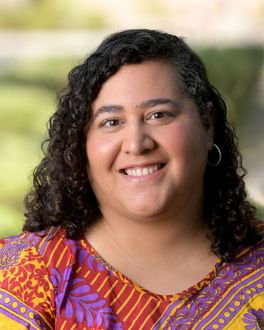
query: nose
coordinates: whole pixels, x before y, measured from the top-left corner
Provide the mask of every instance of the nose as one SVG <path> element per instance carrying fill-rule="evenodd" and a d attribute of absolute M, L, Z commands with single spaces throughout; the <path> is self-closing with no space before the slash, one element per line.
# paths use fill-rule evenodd
<path fill-rule="evenodd" d="M 154 149 L 156 144 L 151 134 L 150 130 L 146 127 L 145 127 L 144 123 L 135 123 L 128 126 L 124 134 L 122 146 L 122 151 L 128 154 L 130 154 L 139 155 L 150 151 Z"/>

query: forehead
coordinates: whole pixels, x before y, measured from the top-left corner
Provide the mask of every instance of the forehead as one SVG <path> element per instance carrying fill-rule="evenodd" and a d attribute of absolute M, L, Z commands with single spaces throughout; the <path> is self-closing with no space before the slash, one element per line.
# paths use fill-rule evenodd
<path fill-rule="evenodd" d="M 161 98 L 172 98 L 182 96 L 182 92 L 178 82 L 176 68 L 171 64 L 158 61 L 147 61 L 137 64 L 130 64 L 122 66 L 115 74 L 105 81 L 92 105 L 92 109 L 100 105 L 101 106 L 105 103 L 111 104 L 136 103 L 140 103 L 146 99 Z"/>

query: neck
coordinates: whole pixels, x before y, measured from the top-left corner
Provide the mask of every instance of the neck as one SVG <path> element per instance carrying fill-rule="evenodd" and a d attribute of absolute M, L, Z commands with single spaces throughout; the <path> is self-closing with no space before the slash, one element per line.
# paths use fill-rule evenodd
<path fill-rule="evenodd" d="M 178 214 L 172 216 L 168 215 L 161 217 L 152 217 L 148 219 L 136 219 L 123 216 L 115 213 L 111 210 L 103 212 L 103 216 L 99 223 L 94 228 L 88 232 L 87 237 L 88 240 L 100 254 L 104 257 L 104 251 L 115 250 L 117 254 L 121 253 L 132 258 L 139 258 L 146 259 L 150 261 L 153 259 L 157 260 L 160 258 L 164 259 L 164 255 L 176 258 L 179 262 L 181 259 L 186 260 L 187 254 L 194 255 L 199 251 L 199 246 L 204 252 L 204 249 L 210 250 L 210 244 L 206 235 L 206 229 L 203 219 L 201 209 L 199 213 L 196 207 L 194 213 L 188 207 L 188 212 L 178 212 Z"/>
<path fill-rule="evenodd" d="M 153 217 L 146 219 L 131 218 L 123 216 L 119 213 L 107 212 L 102 212 L 104 216 L 99 223 L 87 233 L 87 239 L 99 254 L 114 268 L 139 285 L 150 291 L 157 293 L 164 294 L 179 292 L 186 289 L 206 276 L 212 268 L 216 261 L 216 257 L 211 252 L 210 245 L 202 215 L 202 209 L 188 207 L 188 212 L 179 212 L 173 216 Z"/>

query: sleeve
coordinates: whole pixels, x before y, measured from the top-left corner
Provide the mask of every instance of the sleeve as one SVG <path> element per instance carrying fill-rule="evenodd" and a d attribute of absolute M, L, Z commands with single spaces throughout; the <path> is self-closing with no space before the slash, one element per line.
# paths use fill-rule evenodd
<path fill-rule="evenodd" d="M 53 287 L 45 264 L 38 252 L 37 244 L 37 240 L 29 239 L 31 234 L 24 233 L 19 236 L 6 239 L 0 241 L 0 329 L 6 330 L 35 329 L 47 330 L 54 329 L 55 311 L 53 291 Z"/>

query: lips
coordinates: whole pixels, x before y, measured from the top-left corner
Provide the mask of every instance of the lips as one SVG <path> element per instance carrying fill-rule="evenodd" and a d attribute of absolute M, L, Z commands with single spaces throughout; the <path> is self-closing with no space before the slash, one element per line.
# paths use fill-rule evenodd
<path fill-rule="evenodd" d="M 155 164 L 147 166 L 132 167 L 130 168 L 122 169 L 121 172 L 126 175 L 128 176 L 135 177 L 147 176 L 152 174 L 158 171 L 166 165 L 165 163 L 161 163 L 159 164 Z"/>

